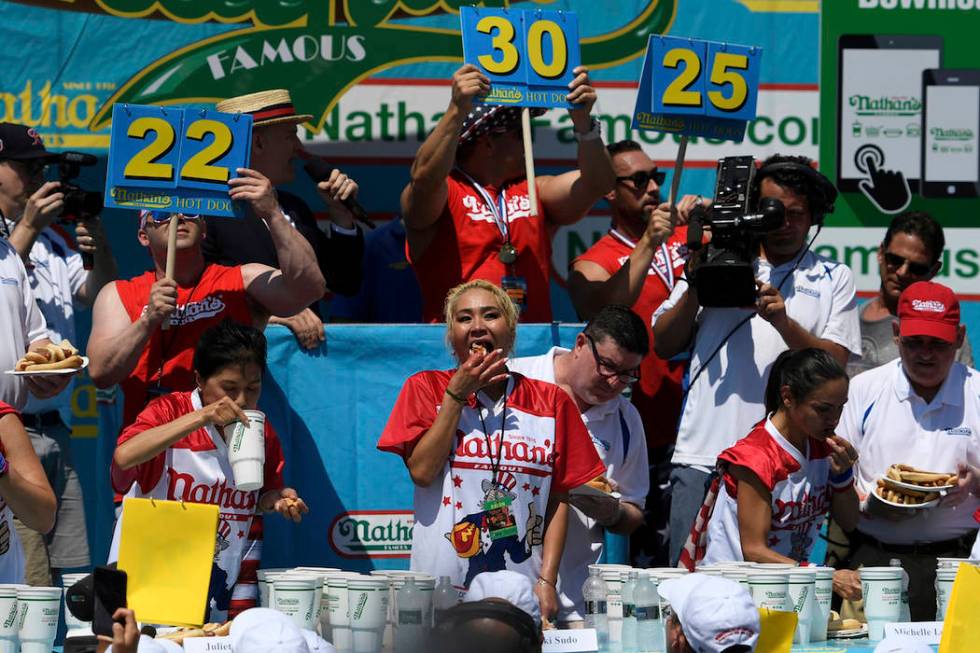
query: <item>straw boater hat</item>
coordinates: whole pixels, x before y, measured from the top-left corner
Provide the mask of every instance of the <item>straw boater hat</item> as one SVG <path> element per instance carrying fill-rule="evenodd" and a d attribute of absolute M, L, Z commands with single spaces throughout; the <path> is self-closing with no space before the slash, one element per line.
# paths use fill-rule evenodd
<path fill-rule="evenodd" d="M 253 125 L 258 126 L 278 124 L 297 124 L 312 120 L 313 116 L 309 114 L 296 114 L 288 89 L 273 89 L 227 99 L 217 103 L 216 109 L 221 112 L 250 114 L 253 118 Z"/>

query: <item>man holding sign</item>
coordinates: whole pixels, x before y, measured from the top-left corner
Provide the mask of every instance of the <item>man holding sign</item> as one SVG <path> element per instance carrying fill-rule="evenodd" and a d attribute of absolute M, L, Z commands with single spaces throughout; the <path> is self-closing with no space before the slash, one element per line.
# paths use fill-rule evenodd
<path fill-rule="evenodd" d="M 579 169 L 559 175 L 536 177 L 537 216 L 531 209 L 522 140 L 519 108 L 474 103 L 477 98 L 492 93 L 490 78 L 475 65 L 465 64 L 452 77 L 452 97 L 446 112 L 419 150 L 411 169 L 411 180 L 401 195 L 401 206 L 407 232 L 408 254 L 422 289 L 424 321 L 441 321 L 442 302 L 451 287 L 479 277 L 504 287 L 520 307 L 522 322 L 550 322 L 551 314 L 549 290 L 551 239 L 557 227 L 579 221 L 596 201 L 615 186 L 615 174 L 600 136 L 598 123 L 589 115 L 597 97 L 584 66 L 575 67 L 566 100 L 575 106 L 568 110 L 578 145 Z"/>

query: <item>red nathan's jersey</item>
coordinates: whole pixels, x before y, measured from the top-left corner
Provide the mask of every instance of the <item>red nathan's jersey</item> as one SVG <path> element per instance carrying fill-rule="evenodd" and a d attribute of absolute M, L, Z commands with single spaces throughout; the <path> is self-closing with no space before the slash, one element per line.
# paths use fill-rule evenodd
<path fill-rule="evenodd" d="M 406 247 L 406 252 L 418 279 L 423 297 L 423 319 L 427 322 L 440 322 L 444 319 L 443 306 L 448 291 L 457 285 L 475 279 L 484 279 L 501 286 L 502 277 L 511 275 L 523 277 L 527 284 L 527 306 L 520 316 L 520 322 L 551 322 L 550 285 L 551 236 L 544 211 L 539 200 L 537 216 L 531 216 L 526 179 L 503 186 L 511 243 L 517 250 L 518 257 L 510 272 L 497 256 L 505 242 L 492 212 L 480 194 L 461 172 L 454 170 L 447 179 L 448 193 L 447 203 L 437 223 L 437 232 L 424 254 L 414 260 Z M 501 189 L 485 185 L 485 189 L 493 201 L 498 202 Z"/>
<path fill-rule="evenodd" d="M 653 267 L 658 265 L 661 271 L 665 271 L 663 248 L 658 248 L 642 290 L 632 308 L 645 323 L 650 341 L 650 350 L 641 363 L 641 379 L 633 388 L 632 400 L 641 415 L 649 450 L 665 446 L 675 441 L 681 409 L 682 397 L 681 383 L 685 365 L 684 361 L 670 361 L 659 358 L 653 351 L 652 315 L 672 291 Z M 633 251 L 632 243 L 621 232 L 611 231 L 572 263 L 583 261 L 595 263 L 612 275 L 620 270 Z M 688 255 L 686 226 L 679 226 L 666 243 L 674 279 L 681 277 Z"/>
<path fill-rule="evenodd" d="M 177 310 L 171 315 L 170 328 L 166 331 L 159 329 L 153 332 L 133 370 L 121 384 L 124 394 L 123 427 L 130 425 L 148 401 L 147 389 L 159 382 L 164 391 L 181 391 L 194 389 L 195 385 L 192 364 L 195 347 L 203 332 L 227 319 L 251 326 L 254 322 L 244 285 L 240 266 L 229 267 L 217 265 L 208 265 L 195 285 L 184 287 L 178 286 Z M 128 281 L 116 281 L 116 289 L 130 319 L 135 322 L 145 312 L 151 288 L 156 280 L 155 271 L 149 271 Z"/>

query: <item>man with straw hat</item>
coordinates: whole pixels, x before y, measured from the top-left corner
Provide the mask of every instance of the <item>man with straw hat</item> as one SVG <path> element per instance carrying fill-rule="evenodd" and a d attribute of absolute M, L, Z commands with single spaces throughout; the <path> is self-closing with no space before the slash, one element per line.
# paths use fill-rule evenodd
<path fill-rule="evenodd" d="M 467 63 L 453 74 L 451 99 L 448 109 L 418 151 L 411 169 L 411 180 L 402 193 L 401 208 L 406 228 L 409 259 L 419 280 L 423 297 L 423 320 L 433 322 L 441 320 L 443 300 L 451 287 L 475 279 L 484 279 L 505 288 L 521 309 L 521 322 L 551 322 L 549 287 L 552 235 L 559 226 L 575 223 L 606 193 L 615 188 L 615 174 L 601 138 L 598 122 L 589 115 L 597 97 L 584 66 L 577 67 L 566 99 L 576 107 L 568 111 L 578 147 L 578 170 L 558 175 L 536 177 L 537 207 L 531 207 L 521 134 L 521 109 L 474 103 L 475 97 L 488 95 L 491 81 L 473 65 Z"/>
<path fill-rule="evenodd" d="M 362 271 L 363 238 L 350 211 L 342 202 L 357 197 L 358 184 L 339 170 L 333 169 L 329 177 L 317 184 L 316 189 L 329 210 L 330 226 L 326 232 L 320 229 L 311 210 L 300 197 L 276 188 L 275 195 L 282 214 L 311 245 L 330 292 L 353 296 L 360 287 Z M 218 112 L 251 114 L 253 121 L 250 167 L 268 178 L 274 187 L 293 182 L 295 175 L 293 163 L 297 158 L 308 158 L 297 136 L 297 125 L 313 120 L 310 114 L 297 114 L 288 90 L 274 89 L 231 98 L 216 104 Z M 233 221 L 221 218 L 208 218 L 204 251 L 206 260 L 224 265 L 259 263 L 275 268 L 281 267 L 270 233 L 264 222 L 265 217 L 249 209 L 243 221 Z M 323 326 L 314 301 L 311 307 L 291 317 L 272 317 L 269 322 L 288 325 L 304 348 L 316 348 L 323 340 Z"/>

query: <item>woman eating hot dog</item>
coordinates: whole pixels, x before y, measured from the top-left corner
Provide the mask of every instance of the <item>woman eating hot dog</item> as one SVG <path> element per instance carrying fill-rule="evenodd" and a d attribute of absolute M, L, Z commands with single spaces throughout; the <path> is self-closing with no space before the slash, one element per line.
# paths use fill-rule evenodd
<path fill-rule="evenodd" d="M 243 410 L 257 408 L 266 364 L 266 340 L 261 331 L 228 320 L 204 332 L 196 347 L 193 362 L 198 387 L 195 391 L 171 393 L 154 399 L 119 436 L 111 468 L 113 489 L 126 497 L 143 497 L 219 505 L 220 513 L 211 583 L 209 590 L 210 621 L 220 621 L 256 604 L 257 590 L 255 574 L 261 555 L 261 518 L 253 519 L 258 511 L 274 511 L 298 523 L 308 508 L 293 489 L 283 487 L 282 471 L 284 462 L 278 437 L 267 420 L 264 429 L 265 448 L 264 483 L 260 491 L 237 490 L 228 456 L 225 425 L 249 421 Z M 116 559 L 122 520 L 116 526 L 110 559 Z"/>
<path fill-rule="evenodd" d="M 719 455 L 718 464 L 721 476 L 717 499 L 708 526 L 705 563 L 728 561 L 779 562 L 797 563 L 807 560 L 828 510 L 845 530 L 853 530 L 858 518 L 858 498 L 854 489 L 853 466 L 857 459 L 857 453 L 851 443 L 833 434 L 847 398 L 848 379 L 843 368 L 827 352 L 811 348 L 781 353 L 773 365 L 765 393 L 765 403 L 768 416 L 745 437 Z"/>
<path fill-rule="evenodd" d="M 411 568 L 437 576 L 449 576 L 456 587 L 465 590 L 478 572 L 508 569 L 524 574 L 533 582 L 543 617 L 553 618 L 558 608 L 555 586 L 567 525 L 566 491 L 590 481 L 604 471 L 577 409 L 565 392 L 556 386 L 506 372 L 507 356 L 514 345 L 517 311 L 507 293 L 489 282 L 478 280 L 458 286 L 449 292 L 445 304 L 447 341 L 459 365 L 455 369 L 422 371 L 405 382 L 378 444 L 380 449 L 401 455 L 415 486 Z"/>

